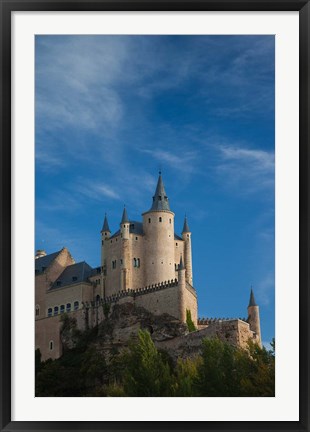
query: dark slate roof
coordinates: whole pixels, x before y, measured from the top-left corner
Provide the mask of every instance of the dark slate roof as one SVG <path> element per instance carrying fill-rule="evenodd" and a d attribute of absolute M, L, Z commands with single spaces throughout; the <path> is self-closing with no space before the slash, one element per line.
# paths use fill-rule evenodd
<path fill-rule="evenodd" d="M 101 274 L 101 268 L 100 266 L 98 267 L 92 268 L 89 274 L 88 273 L 88 277 L 99 275 Z"/>
<path fill-rule="evenodd" d="M 112 239 L 120 235 L 120 230 L 118 230 L 109 238 Z"/>
<path fill-rule="evenodd" d="M 257 306 L 257 303 L 256 305 L 254 294 L 252 288 L 251 290 L 250 299 L 249 303 L 249 307 L 252 306 Z"/>
<path fill-rule="evenodd" d="M 61 251 L 58 251 L 51 254 L 46 255 L 42 257 L 35 259 L 35 272 L 36 274 L 41 273 L 46 269 L 47 269 L 52 262 L 58 255 Z"/>
<path fill-rule="evenodd" d="M 129 223 L 129 221 L 127 211 L 125 206 L 124 208 L 122 217 L 121 224 L 125 223 Z"/>
<path fill-rule="evenodd" d="M 129 224 L 129 229 L 130 233 L 141 235 L 143 235 L 144 234 L 143 229 L 143 224 L 142 222 L 134 221 L 129 221 L 130 225 Z M 120 235 L 120 230 L 118 230 L 110 237 L 111 239 L 116 237 Z"/>
<path fill-rule="evenodd" d="M 185 216 L 183 229 L 182 232 L 183 233 L 190 233 L 190 231 L 187 220 L 187 217 Z"/>
<path fill-rule="evenodd" d="M 185 268 L 183 262 L 182 256 L 181 254 L 180 263 L 178 269 L 180 270 L 184 270 Z"/>
<path fill-rule="evenodd" d="M 84 261 L 82 262 L 67 266 L 58 278 L 52 285 L 51 289 L 59 288 L 81 282 L 86 281 L 90 275 L 93 269 Z"/>
<path fill-rule="evenodd" d="M 182 238 L 175 233 L 174 235 L 174 239 L 177 240 L 184 240 Z"/>
<path fill-rule="evenodd" d="M 105 216 L 103 226 L 101 231 L 104 232 L 111 232 L 109 228 L 107 217 L 106 213 Z"/>
<path fill-rule="evenodd" d="M 148 211 L 157 211 L 166 210 L 170 211 L 170 208 L 168 198 L 166 194 L 161 174 L 160 172 L 159 176 L 155 194 L 153 197 L 153 201 L 151 209 Z"/>
<path fill-rule="evenodd" d="M 144 234 L 143 229 L 143 224 L 142 222 L 134 221 L 130 221 L 130 233 L 141 235 L 143 235 Z"/>

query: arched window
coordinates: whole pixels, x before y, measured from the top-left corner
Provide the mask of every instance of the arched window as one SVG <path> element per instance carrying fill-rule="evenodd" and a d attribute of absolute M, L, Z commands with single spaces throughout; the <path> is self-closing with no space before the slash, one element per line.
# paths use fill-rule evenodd
<path fill-rule="evenodd" d="M 133 266 L 136 267 L 137 267 L 137 259 L 135 258 L 133 258 Z"/>
<path fill-rule="evenodd" d="M 96 297 L 96 305 L 99 305 L 100 303 L 100 297 L 99 293 Z"/>
<path fill-rule="evenodd" d="M 53 312 L 52 308 L 48 308 L 48 317 L 51 317 Z"/>
<path fill-rule="evenodd" d="M 54 315 L 58 315 L 59 309 L 58 305 L 57 307 L 56 305 L 54 308 Z"/>
<path fill-rule="evenodd" d="M 70 312 L 71 310 L 71 303 L 67 303 L 66 306 L 66 312 Z"/>
<path fill-rule="evenodd" d="M 137 267 L 140 267 L 140 260 L 141 259 L 137 258 Z"/>
<path fill-rule="evenodd" d="M 36 317 L 40 315 L 40 306 L 38 305 L 36 305 L 35 313 Z"/>
<path fill-rule="evenodd" d="M 61 314 L 65 312 L 65 305 L 61 305 L 60 308 L 60 312 Z"/>
<path fill-rule="evenodd" d="M 53 350 L 54 346 L 54 342 L 52 341 L 50 341 L 49 344 L 49 349 L 52 350 Z"/>
<path fill-rule="evenodd" d="M 79 308 L 79 303 L 80 302 L 76 301 L 74 303 L 74 310 L 78 310 Z"/>
<path fill-rule="evenodd" d="M 149 217 L 148 222 L 151 223 L 151 218 L 150 219 Z"/>
<path fill-rule="evenodd" d="M 159 217 L 159 222 L 162 222 L 162 217 Z"/>
<path fill-rule="evenodd" d="M 171 225 L 171 219 L 170 217 L 169 222 Z"/>

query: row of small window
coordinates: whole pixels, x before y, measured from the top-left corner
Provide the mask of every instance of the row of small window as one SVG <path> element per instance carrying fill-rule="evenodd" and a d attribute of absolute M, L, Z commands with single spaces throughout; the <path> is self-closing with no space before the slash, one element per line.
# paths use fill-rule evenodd
<path fill-rule="evenodd" d="M 159 217 L 159 222 L 162 222 L 162 217 Z M 148 223 L 151 223 L 151 218 L 148 218 Z M 170 225 L 172 222 L 171 217 L 169 220 Z"/>
<path fill-rule="evenodd" d="M 140 266 L 140 258 L 133 258 L 133 267 L 139 268 Z M 117 260 L 113 260 L 111 263 L 112 269 L 116 269 L 117 264 Z M 120 259 L 120 265 L 124 264 L 123 263 L 122 259 Z"/>
<path fill-rule="evenodd" d="M 48 317 L 49 317 L 64 313 L 66 309 L 66 312 L 70 312 L 72 309 L 71 303 L 67 303 L 65 308 L 65 305 L 61 305 L 60 307 L 56 306 L 53 308 L 48 308 Z M 79 302 L 77 301 L 75 301 L 73 306 L 73 310 L 75 310 L 75 311 L 79 309 Z"/>

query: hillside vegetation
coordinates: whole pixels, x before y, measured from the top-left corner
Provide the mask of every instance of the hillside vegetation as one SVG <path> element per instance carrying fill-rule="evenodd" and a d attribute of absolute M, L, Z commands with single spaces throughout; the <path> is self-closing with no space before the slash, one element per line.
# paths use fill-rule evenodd
<path fill-rule="evenodd" d="M 105 342 L 108 335 L 96 328 L 83 332 L 76 329 L 66 316 L 63 323 L 63 334 L 70 334 L 71 346 L 65 348 L 62 358 L 41 362 L 40 350 L 36 350 L 36 396 L 139 396 L 177 397 L 192 396 L 236 396 L 250 396 L 273 397 L 275 390 L 275 362 L 274 341 L 270 352 L 251 343 L 246 350 L 235 347 L 216 338 L 203 340 L 200 355 L 196 355 L 192 358 L 174 360 L 165 352 L 157 349 L 148 330 L 139 330 L 136 338 L 130 341 L 127 346 L 122 348 L 109 344 L 108 350 Z"/>

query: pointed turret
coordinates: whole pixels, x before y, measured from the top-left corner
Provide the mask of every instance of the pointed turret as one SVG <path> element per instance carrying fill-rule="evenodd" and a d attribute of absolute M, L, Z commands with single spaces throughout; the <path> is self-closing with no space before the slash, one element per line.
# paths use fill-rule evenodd
<path fill-rule="evenodd" d="M 248 317 L 247 321 L 250 325 L 250 329 L 254 332 L 255 336 L 256 339 L 255 339 L 259 346 L 262 348 L 260 323 L 259 306 L 256 304 L 253 290 L 251 287 L 250 299 L 248 307 Z"/>
<path fill-rule="evenodd" d="M 120 223 L 121 232 L 121 236 L 124 240 L 129 239 L 129 231 L 130 223 L 127 212 L 125 205 L 122 216 L 122 219 Z"/>
<path fill-rule="evenodd" d="M 129 221 L 126 208 L 124 205 L 124 208 L 122 216 L 121 224 L 128 223 L 129 223 Z"/>
<path fill-rule="evenodd" d="M 184 270 L 185 268 L 183 263 L 182 254 L 180 258 L 179 270 Z"/>
<path fill-rule="evenodd" d="M 155 194 L 153 197 L 153 202 L 150 211 L 157 211 L 166 210 L 170 211 L 170 208 L 168 198 L 165 191 L 164 184 L 162 179 L 161 172 L 159 172 L 159 176 Z"/>
<path fill-rule="evenodd" d="M 189 233 L 191 232 L 189 228 L 187 218 L 185 214 L 184 224 L 183 227 L 182 234 L 185 233 Z"/>
<path fill-rule="evenodd" d="M 105 232 L 109 233 L 111 232 L 108 224 L 107 214 L 105 212 L 105 216 L 103 226 L 101 232 Z"/>
<path fill-rule="evenodd" d="M 253 290 L 251 287 L 251 291 L 249 305 L 248 305 L 249 307 L 253 306 L 257 306 L 254 295 Z"/>

